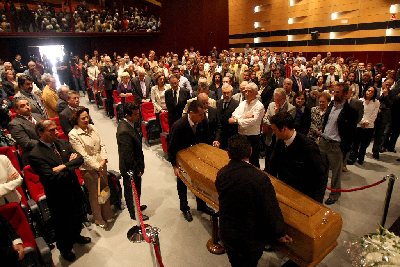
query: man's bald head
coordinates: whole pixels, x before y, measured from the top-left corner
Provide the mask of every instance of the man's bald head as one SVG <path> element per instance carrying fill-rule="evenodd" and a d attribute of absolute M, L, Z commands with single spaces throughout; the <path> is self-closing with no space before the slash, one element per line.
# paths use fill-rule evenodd
<path fill-rule="evenodd" d="M 206 110 L 208 107 L 208 98 L 209 100 L 208 94 L 207 94 L 203 92 L 204 93 L 199 93 L 197 97 L 197 101 L 198 99 L 203 105 Z"/>

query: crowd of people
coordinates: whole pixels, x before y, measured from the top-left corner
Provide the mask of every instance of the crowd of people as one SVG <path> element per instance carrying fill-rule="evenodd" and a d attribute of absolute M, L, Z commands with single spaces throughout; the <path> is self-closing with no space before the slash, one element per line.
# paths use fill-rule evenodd
<path fill-rule="evenodd" d="M 101 9 L 94 8 L 90 9 L 88 5 L 84 2 L 77 5 L 74 10 L 70 10 L 69 6 L 55 7 L 50 3 L 44 3 L 33 6 L 29 6 L 26 4 L 21 4 L 17 6 L 15 2 L 11 1 L 7 1 L 4 5 L 4 7 L 0 12 L 1 17 L 0 32 L 101 32 L 159 32 L 161 25 L 160 17 L 148 13 L 147 8 L 141 9 L 134 7 L 128 7 L 127 10 L 109 9 Z"/>
<path fill-rule="evenodd" d="M 87 243 L 91 240 L 81 236 L 75 225 L 84 218 L 79 203 L 81 199 L 69 199 L 65 197 L 79 186 L 77 182 L 65 183 L 64 176 L 76 178 L 72 171 L 79 167 L 89 193 L 89 201 L 96 226 L 106 228 L 115 219 L 109 200 L 99 204 L 98 192 L 107 187 L 107 168 L 108 156 L 100 134 L 95 128 L 88 108 L 80 106 L 80 93 L 94 92 L 89 98 L 105 92 L 107 116 L 119 116 L 117 138 L 120 171 L 123 178 L 125 199 L 131 219 L 135 219 L 130 180 L 132 178 L 141 195 L 141 177 L 145 170 L 140 131 L 137 126 L 140 119 L 140 104 L 151 102 L 159 122 L 161 113 L 167 112 L 170 129 L 168 151 L 168 158 L 177 177 L 181 174 L 175 159 L 180 150 L 201 142 L 227 150 L 232 160 L 244 160 L 248 166 L 260 168 L 260 158 L 265 157 L 265 170 L 318 202 L 323 202 L 329 169 L 332 170 L 331 187 L 340 190 L 342 172 L 347 171 L 346 164 L 363 164 L 367 148 L 373 139 L 373 158 L 379 159 L 379 154 L 387 151 L 394 152 L 400 128 L 397 118 L 400 105 L 400 70 L 387 70 L 383 64 L 364 63 L 354 58 L 334 57 L 329 51 L 324 58 L 320 53 L 307 60 L 300 52 L 275 52 L 268 49 L 251 49 L 248 45 L 243 51 L 237 52 L 233 49 L 220 51 L 215 47 L 206 55 L 202 55 L 192 47 L 184 50 L 181 57 L 172 52 L 157 56 L 155 51 L 132 57 L 128 53 L 108 55 L 94 51 L 92 55 L 76 56 L 57 62 L 57 73 L 63 85 L 57 89 L 54 75 L 36 61 L 29 61 L 27 68 L 19 54 L 12 62 L 5 62 L 0 66 L 1 78 L 1 108 L 2 128 L 7 129 L 22 151 L 22 161 L 24 165 L 30 164 L 39 175 L 46 192 L 50 210 L 55 217 L 57 246 L 64 258 L 73 261 L 76 256 L 70 251 L 74 242 Z M 177 187 L 181 211 L 188 222 L 193 220 L 188 204 L 186 185 L 177 178 Z M 214 211 L 197 197 L 197 210 L 212 215 Z M 114 91 L 122 98 L 122 105 L 118 114 L 114 114 Z M 324 202 L 328 205 L 334 204 L 340 197 L 340 192 L 334 190 Z M 276 238 L 286 243 L 292 240 L 277 226 Z M 230 259 L 240 261 L 236 246 L 232 243 Z M 57 130 L 69 137 L 67 141 L 59 141 Z M 224 193 L 224 174 L 217 190 Z M 229 219 L 230 209 L 224 210 L 222 204 L 221 209 Z M 246 149 L 246 153 L 237 155 L 239 148 Z M 232 169 L 244 163 L 233 162 Z M 55 117 L 59 117 L 60 127 L 55 124 Z M 227 244 L 233 240 L 225 234 Z M 258 176 L 257 181 L 262 181 L 264 176 Z M 61 204 L 63 212 L 59 212 Z"/>

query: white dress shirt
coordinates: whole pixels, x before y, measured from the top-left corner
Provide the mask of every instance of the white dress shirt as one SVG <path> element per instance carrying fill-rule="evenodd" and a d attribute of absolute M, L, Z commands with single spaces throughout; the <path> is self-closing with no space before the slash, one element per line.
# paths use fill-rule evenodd
<path fill-rule="evenodd" d="M 374 128 L 374 123 L 377 117 L 378 112 L 379 110 L 380 104 L 379 100 L 372 101 L 371 99 L 367 105 L 367 103 L 364 98 L 360 99 L 363 103 L 364 107 L 364 114 L 360 122 L 361 123 L 358 123 L 357 127 L 361 127 L 361 126 L 364 122 L 368 122 L 368 124 L 366 128 Z"/>
<path fill-rule="evenodd" d="M 260 128 L 262 120 L 264 113 L 264 106 L 259 100 L 255 99 L 249 103 L 246 101 L 241 102 L 235 110 L 232 115 L 233 118 L 237 119 L 238 126 L 238 133 L 244 135 L 256 135 L 260 134 Z M 245 118 L 250 114 L 251 118 Z"/>
<path fill-rule="evenodd" d="M 21 194 L 20 196 L 19 192 L 15 189 L 22 184 L 23 179 L 19 174 L 19 177 L 11 181 L 7 181 L 9 176 L 17 171 L 13 166 L 11 162 L 6 155 L 0 155 L 0 205 L 4 205 L 6 200 L 9 202 L 17 202 L 19 203 L 21 199 Z"/>

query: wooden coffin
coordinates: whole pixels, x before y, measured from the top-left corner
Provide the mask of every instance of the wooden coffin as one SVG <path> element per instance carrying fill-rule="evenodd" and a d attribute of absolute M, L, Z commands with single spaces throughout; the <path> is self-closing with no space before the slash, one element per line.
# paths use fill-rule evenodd
<path fill-rule="evenodd" d="M 324 259 L 337 244 L 337 239 L 341 231 L 342 225 L 342 220 L 340 215 L 285 184 L 274 177 L 270 176 L 271 180 L 276 192 L 277 197 L 287 228 L 287 233 L 293 238 L 294 242 L 283 249 L 291 259 L 301 266 L 315 266 Z M 184 182 L 195 195 L 199 197 L 216 210 L 218 210 L 218 195 L 215 185 L 215 181 L 217 173 L 221 168 L 227 164 L 229 160 L 227 152 L 206 144 L 199 144 L 178 152 L 177 162 L 181 170 L 181 178 Z"/>

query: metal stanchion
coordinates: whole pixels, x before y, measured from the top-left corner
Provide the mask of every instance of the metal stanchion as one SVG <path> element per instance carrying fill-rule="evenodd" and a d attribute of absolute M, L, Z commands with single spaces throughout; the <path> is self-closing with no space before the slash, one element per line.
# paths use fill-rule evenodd
<path fill-rule="evenodd" d="M 164 266 L 162 262 L 161 252 L 159 238 L 160 229 L 156 227 L 152 227 L 151 225 L 147 224 L 143 224 L 142 218 L 142 214 L 140 208 L 140 202 L 138 197 L 136 188 L 134 182 L 134 174 L 131 170 L 127 173 L 131 180 L 133 195 L 135 201 L 134 210 L 135 208 L 135 213 L 137 224 L 130 229 L 127 234 L 127 238 L 132 242 L 136 243 L 140 243 L 144 241 L 148 243 L 153 245 L 156 257 L 160 267 Z"/>
<path fill-rule="evenodd" d="M 386 222 L 388 211 L 390 205 L 391 197 L 394 185 L 395 180 L 397 180 L 397 178 L 394 174 L 391 174 L 386 176 L 387 177 L 385 178 L 389 180 L 387 189 L 386 194 L 385 200 L 384 211 L 382 218 L 381 223 L 382 228 L 384 228 Z M 384 229 L 381 229 L 381 233 L 383 230 Z"/>

